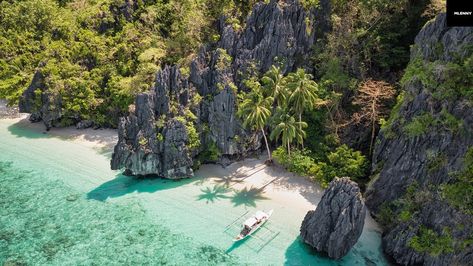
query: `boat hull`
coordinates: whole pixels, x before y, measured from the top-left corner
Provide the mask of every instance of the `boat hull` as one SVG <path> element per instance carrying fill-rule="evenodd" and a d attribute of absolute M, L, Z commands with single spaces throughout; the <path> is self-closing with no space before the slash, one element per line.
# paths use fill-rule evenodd
<path fill-rule="evenodd" d="M 268 221 L 271 216 L 273 212 L 273 210 L 271 210 L 265 214 L 269 215 L 263 220 L 247 234 L 243 236 L 241 234 L 234 238 L 233 241 L 236 242 L 243 240 L 250 236 L 254 233 L 260 228 Z"/>

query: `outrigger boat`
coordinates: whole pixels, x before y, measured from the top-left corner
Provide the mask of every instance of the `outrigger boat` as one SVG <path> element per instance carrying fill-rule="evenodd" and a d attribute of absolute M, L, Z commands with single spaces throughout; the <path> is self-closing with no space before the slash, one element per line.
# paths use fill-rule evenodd
<path fill-rule="evenodd" d="M 243 228 L 239 234 L 239 235 L 234 238 L 233 241 L 239 241 L 244 239 L 252 234 L 260 228 L 264 223 L 268 221 L 273 212 L 273 210 L 267 211 L 269 212 L 258 211 L 251 217 L 246 220 L 243 224 Z"/>

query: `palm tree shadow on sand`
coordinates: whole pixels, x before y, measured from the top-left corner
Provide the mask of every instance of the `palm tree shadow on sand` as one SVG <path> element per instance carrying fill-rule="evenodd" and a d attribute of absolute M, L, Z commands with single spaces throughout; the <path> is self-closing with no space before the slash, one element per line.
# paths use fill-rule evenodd
<path fill-rule="evenodd" d="M 249 187 L 246 187 L 240 190 L 235 190 L 233 196 L 231 197 L 231 201 L 235 207 L 242 205 L 246 207 L 256 207 L 256 202 L 261 200 L 265 200 L 270 199 L 264 196 L 263 195 L 264 191 L 264 187 L 260 188 Z"/>
<path fill-rule="evenodd" d="M 141 193 L 153 193 L 162 190 L 172 189 L 180 186 L 194 182 L 195 180 L 190 179 L 172 180 L 159 178 L 147 177 L 135 177 L 127 176 L 120 174 L 113 179 L 104 183 L 87 193 L 87 199 L 92 199 L 101 201 L 105 201 L 109 198 L 117 198 L 134 192 Z"/>
<path fill-rule="evenodd" d="M 226 195 L 225 194 L 231 191 L 226 187 L 222 185 L 214 185 L 214 187 L 206 187 L 201 189 L 202 194 L 201 194 L 197 196 L 197 200 L 206 200 L 206 203 L 213 203 L 217 200 L 230 198 Z"/>
<path fill-rule="evenodd" d="M 229 175 L 221 177 L 216 177 L 214 181 L 214 182 L 226 187 L 230 187 L 235 184 L 240 183 L 244 182 L 242 181 L 244 180 L 240 179 L 234 175 Z"/>

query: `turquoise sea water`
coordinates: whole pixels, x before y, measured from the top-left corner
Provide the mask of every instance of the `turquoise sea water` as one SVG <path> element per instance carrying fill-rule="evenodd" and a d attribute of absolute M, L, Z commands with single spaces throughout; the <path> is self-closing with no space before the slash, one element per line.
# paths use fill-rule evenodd
<path fill-rule="evenodd" d="M 299 226 L 307 210 L 296 209 L 266 196 L 255 193 L 249 188 L 233 190 L 198 176 L 190 180 L 174 181 L 155 179 L 136 179 L 123 176 L 118 172 L 109 170 L 110 150 L 95 149 L 77 142 L 68 141 L 23 128 L 15 120 L 0 120 L 0 264 L 23 265 L 188 265 L 386 265 L 380 246 L 381 242 L 379 233 L 366 227 L 359 241 L 349 254 L 339 261 L 330 260 L 314 253 L 298 239 Z M 238 230 L 231 227 L 226 230 L 226 226 L 245 212 L 253 213 L 258 209 L 275 209 L 274 215 L 262 231 L 257 233 L 262 239 L 251 238 L 235 244 L 231 240 Z"/>

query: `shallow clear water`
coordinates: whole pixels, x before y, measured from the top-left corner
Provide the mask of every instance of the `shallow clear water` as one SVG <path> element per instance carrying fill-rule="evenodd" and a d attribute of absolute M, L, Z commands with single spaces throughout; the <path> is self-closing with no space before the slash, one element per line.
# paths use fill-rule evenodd
<path fill-rule="evenodd" d="M 339 261 L 334 261 L 315 254 L 298 239 L 299 226 L 307 210 L 295 209 L 262 195 L 252 193 L 251 189 L 234 191 L 198 176 L 193 179 L 178 181 L 129 178 L 109 169 L 110 151 L 92 148 L 77 142 L 67 141 L 23 128 L 12 120 L 0 120 L 0 266 L 7 261 L 35 265 L 97 265 L 112 264 L 223 265 L 241 264 L 264 265 L 387 265 L 381 253 L 379 233 L 366 227 L 359 241 L 349 254 Z M 275 209 L 274 215 L 264 228 L 256 234 L 262 239 L 253 238 L 234 244 L 231 240 L 239 229 L 225 227 L 245 212 L 253 213 L 258 209 Z"/>

